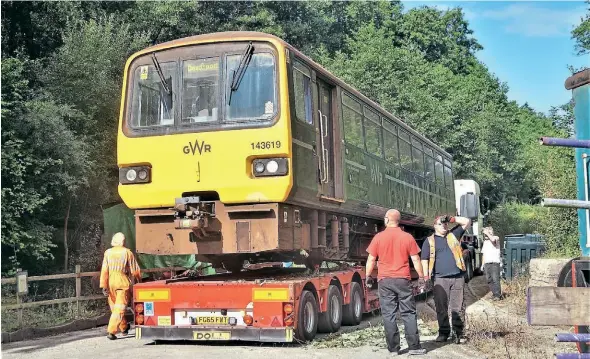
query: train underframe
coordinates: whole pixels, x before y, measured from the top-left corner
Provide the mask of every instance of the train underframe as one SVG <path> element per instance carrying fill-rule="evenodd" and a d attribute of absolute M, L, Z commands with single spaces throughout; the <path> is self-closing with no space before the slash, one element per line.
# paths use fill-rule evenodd
<path fill-rule="evenodd" d="M 233 272 L 240 271 L 245 265 L 267 262 L 291 262 L 317 268 L 323 261 L 348 261 L 363 265 L 367 256 L 366 249 L 374 235 L 383 228 L 382 220 L 286 203 L 269 203 L 226 205 L 217 200 L 203 201 L 197 197 L 186 197 L 177 200 L 174 209 L 150 209 L 136 210 L 135 218 L 136 222 L 137 252 L 142 253 L 162 255 L 181 254 L 196 254 L 198 260 L 210 263 L 215 268 L 222 268 Z M 432 231 L 425 227 L 405 225 L 404 229 L 412 233 L 419 243 Z"/>

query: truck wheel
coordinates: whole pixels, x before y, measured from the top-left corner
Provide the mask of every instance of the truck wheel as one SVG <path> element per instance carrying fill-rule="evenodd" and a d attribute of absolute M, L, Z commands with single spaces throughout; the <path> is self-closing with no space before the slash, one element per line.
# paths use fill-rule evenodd
<path fill-rule="evenodd" d="M 352 326 L 360 324 L 362 320 L 363 308 L 364 302 L 363 297 L 363 293 L 360 285 L 356 282 L 352 282 L 350 289 L 350 303 L 343 306 L 343 316 L 342 323 L 346 325 L 350 325 Z"/>
<path fill-rule="evenodd" d="M 339 289 L 334 285 L 330 285 L 328 288 L 327 311 L 319 314 L 318 330 L 319 332 L 328 333 L 332 333 L 337 332 L 340 328 L 342 321 L 342 306 L 343 300 L 342 295 Z"/>
<path fill-rule="evenodd" d="M 313 294 L 309 290 L 304 290 L 301 294 L 297 314 L 297 324 L 295 330 L 295 335 L 298 340 L 305 341 L 311 341 L 315 336 L 317 332 L 318 322 L 318 304 Z"/>

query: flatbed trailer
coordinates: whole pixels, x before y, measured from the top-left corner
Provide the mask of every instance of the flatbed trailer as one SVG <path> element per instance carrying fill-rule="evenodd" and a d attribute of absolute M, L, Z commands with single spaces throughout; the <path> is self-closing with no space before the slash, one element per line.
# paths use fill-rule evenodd
<path fill-rule="evenodd" d="M 195 279 L 183 278 L 135 284 L 133 291 L 136 334 L 136 339 L 163 340 L 214 340 L 268 342 L 292 342 L 313 340 L 317 332 L 337 332 L 342 325 L 359 325 L 363 314 L 379 309 L 377 289 L 366 289 L 364 268 L 355 266 L 311 273 L 304 268 L 266 268 L 234 274 L 211 275 Z"/>

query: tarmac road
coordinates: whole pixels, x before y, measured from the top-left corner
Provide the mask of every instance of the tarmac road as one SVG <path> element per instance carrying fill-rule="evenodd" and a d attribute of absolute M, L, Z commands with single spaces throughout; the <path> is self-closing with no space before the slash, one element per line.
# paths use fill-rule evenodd
<path fill-rule="evenodd" d="M 128 337 L 112 341 L 106 338 L 105 327 L 83 331 L 2 345 L 2 358 L 10 359 L 25 358 L 43 359 L 104 358 L 115 358 L 128 359 L 132 358 L 151 359 L 177 358 L 181 357 L 216 358 L 224 359 L 233 358 L 246 359 L 279 358 L 299 359 L 322 358 L 336 359 L 369 357 L 373 359 L 390 357 L 387 350 L 370 346 L 362 346 L 355 348 L 337 348 L 317 349 L 302 345 L 260 345 L 260 343 L 232 343 L 206 344 L 177 342 L 158 344 L 148 341 L 135 339 L 133 329 Z M 450 344 L 441 345 L 434 343 L 434 336 L 421 338 L 423 345 L 429 353 L 421 358 L 459 359 L 472 359 L 485 358 L 466 346 Z M 471 304 L 488 291 L 483 289 L 486 281 L 480 275 L 471 282 L 471 286 L 480 290 L 474 290 L 475 294 L 467 298 L 467 305 Z M 381 319 L 380 315 L 367 315 L 359 327 L 342 327 L 346 332 L 377 324 Z M 432 309 L 422 301 L 418 306 L 418 311 L 432 314 Z"/>

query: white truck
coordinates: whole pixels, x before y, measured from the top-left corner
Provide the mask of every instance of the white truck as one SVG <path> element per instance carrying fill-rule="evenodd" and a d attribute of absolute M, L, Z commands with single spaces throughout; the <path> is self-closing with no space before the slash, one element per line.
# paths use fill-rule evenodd
<path fill-rule="evenodd" d="M 478 183 L 473 180 L 460 179 L 454 181 L 454 188 L 455 194 L 457 215 L 471 219 L 472 223 L 467 229 L 462 239 L 462 244 L 464 251 L 464 257 L 466 265 L 466 281 L 472 279 L 474 274 L 478 274 L 482 261 L 481 248 L 483 244 L 483 236 L 484 218 L 487 213 L 488 203 L 487 197 L 482 199 Z"/>

